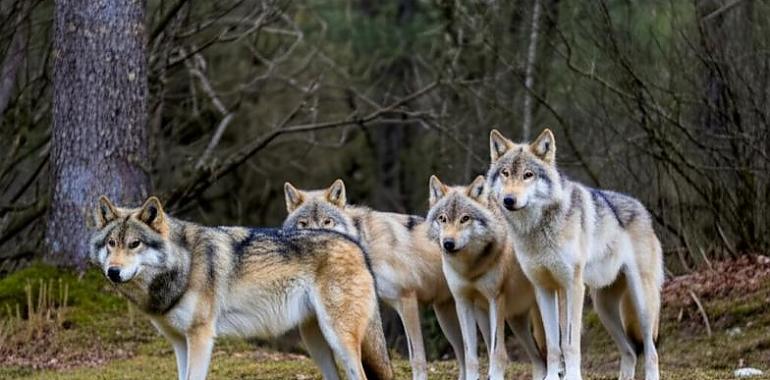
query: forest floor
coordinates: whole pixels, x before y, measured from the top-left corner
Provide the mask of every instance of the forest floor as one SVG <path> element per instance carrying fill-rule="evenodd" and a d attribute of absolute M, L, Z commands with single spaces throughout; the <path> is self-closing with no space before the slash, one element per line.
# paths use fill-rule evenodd
<path fill-rule="evenodd" d="M 112 292 L 104 279 L 93 271 L 80 278 L 42 265 L 37 265 L 0 279 L 0 379 L 175 379 L 176 368 L 171 347 L 154 331 L 145 318 Z M 665 285 L 659 352 L 663 379 L 733 379 L 735 369 L 741 366 L 758 368 L 766 373 L 753 379 L 770 379 L 770 258 L 759 256 L 717 263 L 710 269 L 671 279 Z M 216 344 L 209 379 L 317 379 L 321 376 L 311 361 L 297 349 L 292 353 L 283 353 L 235 339 L 220 339 Z M 583 340 L 585 379 L 616 379 L 618 352 L 588 305 Z M 529 365 L 521 361 L 512 336 L 509 340 L 513 359 L 506 378 L 528 379 Z M 457 369 L 454 361 L 435 361 L 430 363 L 430 378 L 455 379 Z M 394 363 L 399 379 L 411 378 L 408 362 L 394 353 Z M 27 313 L 28 305 L 32 305 L 33 313 Z"/>

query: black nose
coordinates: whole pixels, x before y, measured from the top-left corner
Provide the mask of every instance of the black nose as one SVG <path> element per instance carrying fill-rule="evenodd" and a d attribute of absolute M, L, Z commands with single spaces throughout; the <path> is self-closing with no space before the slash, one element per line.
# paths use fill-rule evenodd
<path fill-rule="evenodd" d="M 116 283 L 120 283 L 121 281 L 120 272 L 120 268 L 116 267 L 110 267 L 107 272 L 107 276 L 112 282 Z"/>
<path fill-rule="evenodd" d="M 455 249 L 455 244 L 454 240 L 448 239 L 446 240 L 444 240 L 443 245 L 444 249 L 449 252 L 453 252 Z"/>
<path fill-rule="evenodd" d="M 516 202 L 515 198 L 511 196 L 506 196 L 503 200 L 504 206 L 509 210 L 513 210 Z"/>

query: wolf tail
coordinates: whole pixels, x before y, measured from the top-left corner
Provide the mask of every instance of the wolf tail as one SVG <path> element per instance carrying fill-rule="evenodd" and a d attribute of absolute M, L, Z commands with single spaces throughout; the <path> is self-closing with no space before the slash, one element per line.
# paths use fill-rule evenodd
<path fill-rule="evenodd" d="M 375 304 L 375 309 L 366 331 L 362 344 L 362 363 L 366 376 L 368 380 L 389 380 L 394 379 L 394 375 L 387 348 L 380 315 L 379 306 Z"/>

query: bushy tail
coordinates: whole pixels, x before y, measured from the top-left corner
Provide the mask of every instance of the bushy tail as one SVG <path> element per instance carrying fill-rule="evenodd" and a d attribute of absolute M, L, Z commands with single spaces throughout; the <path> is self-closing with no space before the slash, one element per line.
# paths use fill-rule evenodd
<path fill-rule="evenodd" d="M 362 343 L 362 364 L 368 380 L 387 380 L 394 379 L 394 375 L 389 356 L 382 326 L 382 322 L 378 305 L 375 304 L 375 310 L 369 323 Z"/>

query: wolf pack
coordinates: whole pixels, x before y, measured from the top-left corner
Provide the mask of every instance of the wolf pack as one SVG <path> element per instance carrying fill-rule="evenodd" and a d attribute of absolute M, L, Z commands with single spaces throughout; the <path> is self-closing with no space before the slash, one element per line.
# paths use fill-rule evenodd
<path fill-rule="evenodd" d="M 649 213 L 637 199 L 616 192 L 592 188 L 570 180 L 557 169 L 555 136 L 547 128 L 532 142 L 516 143 L 494 130 L 490 133 L 490 165 L 486 174 L 463 186 L 448 186 L 433 175 L 428 182 L 429 210 L 425 217 L 378 211 L 347 201 L 345 184 L 339 179 L 323 190 L 302 190 L 285 183 L 286 218 L 282 228 L 207 227 L 167 215 L 157 197 L 150 197 L 140 208 L 121 207 L 102 196 L 94 209 L 95 230 L 91 238 L 89 257 L 116 289 L 147 315 L 154 326 L 174 346 L 179 380 L 206 378 L 216 336 L 272 338 L 296 328 L 324 379 L 394 379 L 393 374 L 379 311 L 380 302 L 394 309 L 404 326 L 413 380 L 429 378 L 420 318 L 420 307 L 432 306 L 441 329 L 454 351 L 461 380 L 480 379 L 479 345 L 487 349 L 489 379 L 503 379 L 508 364 L 504 328 L 508 325 L 531 363 L 533 380 L 581 380 L 581 331 L 586 285 L 590 291 L 592 306 L 617 347 L 620 359 L 619 380 L 634 379 L 638 359 L 642 358 L 645 380 L 659 380 L 658 355 L 656 349 L 663 277 L 662 251 Z"/>

